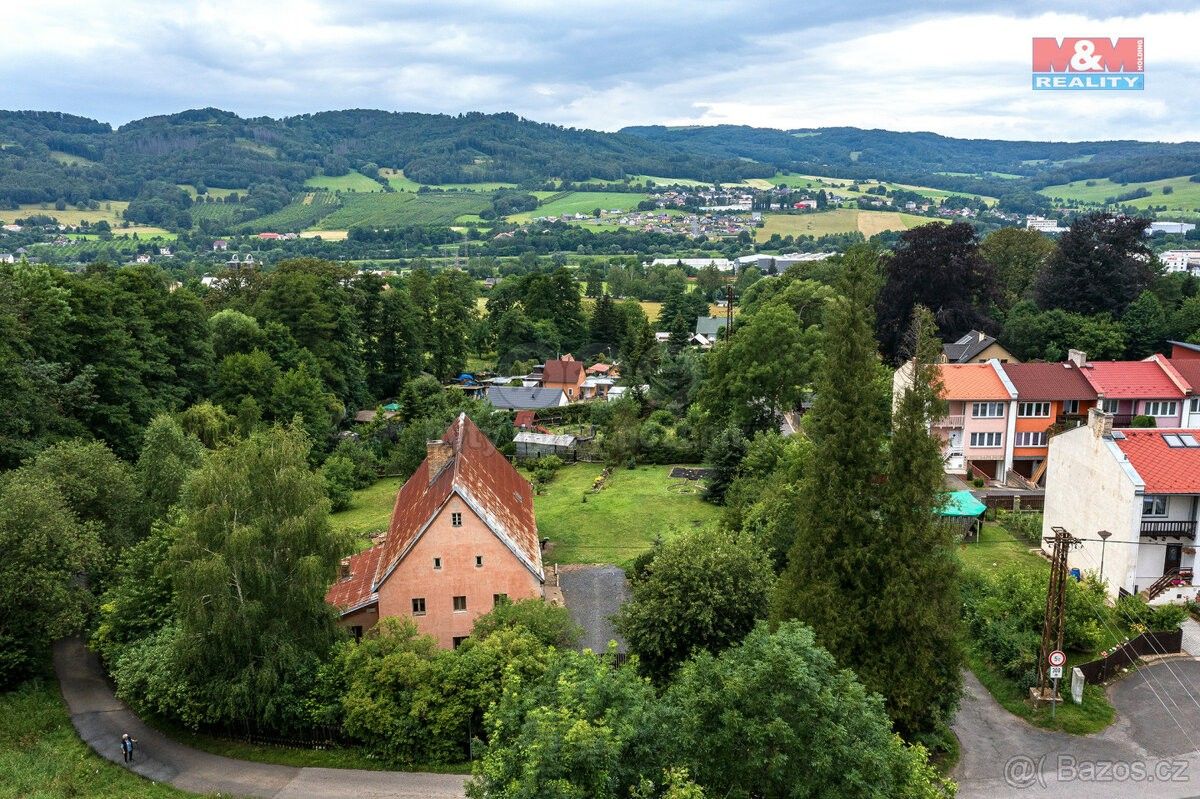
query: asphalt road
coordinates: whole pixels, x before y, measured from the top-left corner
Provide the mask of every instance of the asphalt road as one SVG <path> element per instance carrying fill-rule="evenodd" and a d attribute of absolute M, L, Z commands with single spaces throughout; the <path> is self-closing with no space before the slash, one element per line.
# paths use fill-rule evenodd
<path fill-rule="evenodd" d="M 572 619 L 585 630 L 579 646 L 598 652 L 605 651 L 610 640 L 617 640 L 620 653 L 628 651 L 625 642 L 616 632 L 610 619 L 629 598 L 630 592 L 623 569 L 610 565 L 574 566 L 563 567 L 560 573 L 560 584 L 568 610 Z"/>
<path fill-rule="evenodd" d="M 1089 736 L 1074 736 L 1037 729 L 1004 710 L 969 671 L 965 675 L 964 696 L 953 726 L 961 744 L 962 755 L 954 774 L 960 799 L 1060 797 L 1067 799 L 1180 799 L 1200 796 L 1200 663 L 1192 659 L 1173 659 L 1144 666 L 1109 689 L 1118 719 L 1101 733 Z"/>
<path fill-rule="evenodd" d="M 201 794 L 219 793 L 233 796 L 272 799 L 346 799 L 384 797 L 407 799 L 464 797 L 464 777 L 457 775 L 341 769 L 302 768 L 243 761 L 210 754 L 179 744 L 142 723 L 124 703 L 115 698 L 94 653 L 88 652 L 79 639 L 62 639 L 54 645 L 54 666 L 72 722 L 81 738 L 102 757 L 154 781 L 166 783 L 185 791 Z M 133 765 L 125 766 L 118 744 L 123 733 L 129 733 L 139 742 Z"/>

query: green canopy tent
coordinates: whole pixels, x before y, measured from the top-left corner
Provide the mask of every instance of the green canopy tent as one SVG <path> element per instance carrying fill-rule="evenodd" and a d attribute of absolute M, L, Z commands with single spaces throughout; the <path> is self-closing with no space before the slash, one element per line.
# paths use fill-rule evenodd
<path fill-rule="evenodd" d="M 949 492 L 946 496 L 946 500 L 939 513 L 943 518 L 962 527 L 967 540 L 977 540 L 980 529 L 982 517 L 986 510 L 986 505 L 971 492 L 966 490 Z"/>

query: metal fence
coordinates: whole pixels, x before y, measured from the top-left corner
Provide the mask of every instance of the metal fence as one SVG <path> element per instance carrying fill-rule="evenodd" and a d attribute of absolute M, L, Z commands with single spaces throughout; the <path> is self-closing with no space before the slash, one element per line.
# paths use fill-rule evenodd
<path fill-rule="evenodd" d="M 1144 633 L 1116 648 L 1105 657 L 1077 666 L 1083 673 L 1088 683 L 1097 683 L 1104 682 L 1121 670 L 1136 662 L 1139 658 L 1149 655 L 1159 655 L 1179 653 L 1182 648 L 1182 629 L 1177 629 L 1173 631 Z"/>
<path fill-rule="evenodd" d="M 1045 500 L 1044 495 L 1038 494 L 1019 495 L 1015 494 L 1011 495 L 986 495 L 980 499 L 990 512 L 994 510 L 1027 511 L 1035 511 L 1040 512 L 1044 510 Z"/>

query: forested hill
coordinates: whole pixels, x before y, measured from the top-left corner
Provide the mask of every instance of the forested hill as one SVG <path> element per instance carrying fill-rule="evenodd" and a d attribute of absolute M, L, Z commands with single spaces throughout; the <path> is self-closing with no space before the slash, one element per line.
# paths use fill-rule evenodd
<path fill-rule="evenodd" d="M 994 196 L 1081 179 L 1110 178 L 1119 183 L 1200 174 L 1200 143 L 1167 144 L 1127 141 L 1068 143 L 958 139 L 933 134 L 838 128 L 789 131 L 728 125 L 708 127 L 632 127 L 613 134 L 532 122 L 510 113 L 445 115 L 360 110 L 332 111 L 279 119 L 264 117 L 248 119 L 209 107 L 134 121 L 115 130 L 105 123 L 57 112 L 0 111 L 0 208 L 62 200 L 69 204 L 153 196 L 176 184 L 238 189 L 283 202 L 313 175 L 342 176 L 354 169 L 372 176 L 380 168 L 403 170 L 405 178 L 426 185 L 504 181 L 532 185 L 553 181 L 619 180 L 636 175 L 724 182 L 772 176 L 778 170 L 835 177 L 880 179 Z"/>
<path fill-rule="evenodd" d="M 630 174 L 727 181 L 773 173 L 767 165 L 684 152 L 682 148 L 623 134 L 589 131 L 531 122 L 508 113 L 490 115 L 473 113 L 456 116 L 362 110 L 333 111 L 280 119 L 265 118 L 243 119 L 231 113 L 211 108 L 137 120 L 117 129 L 92 120 L 53 112 L 0 112 L 0 201 L 12 203 L 125 199 L 137 196 L 148 180 L 215 187 L 243 188 L 269 180 L 293 191 L 307 178 L 320 173 L 337 176 L 367 164 L 403 170 L 409 179 L 425 184 L 495 181 L 538 182 L 553 178 L 570 180 L 621 179 Z"/>
<path fill-rule="evenodd" d="M 842 127 L 787 130 L 728 125 L 668 128 L 661 126 L 628 127 L 620 131 L 660 145 L 680 147 L 688 152 L 720 158 L 740 158 L 769 163 L 790 171 L 839 177 L 881 179 L 998 196 L 1012 189 L 1011 181 L 1021 179 L 1036 188 L 1082 179 L 1110 178 L 1117 183 L 1154 180 L 1200 172 L 1200 142 L 1174 144 L 1130 141 L 1057 142 L 957 139 L 926 132 L 907 133 Z"/>

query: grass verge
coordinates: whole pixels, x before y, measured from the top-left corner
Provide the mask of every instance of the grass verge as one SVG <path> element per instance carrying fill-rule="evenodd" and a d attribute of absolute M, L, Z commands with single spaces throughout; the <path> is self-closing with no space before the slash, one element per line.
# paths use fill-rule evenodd
<path fill-rule="evenodd" d="M 164 785 L 151 782 L 97 756 L 77 737 L 54 680 L 38 679 L 26 682 L 12 691 L 0 694 L 0 799 L 63 799 L 83 797 L 90 799 L 176 799 L 193 796 Z"/>
<path fill-rule="evenodd" d="M 1082 704 L 1076 706 L 1069 698 L 1069 691 L 1063 691 L 1068 700 L 1059 704 L 1052 719 L 1050 706 L 1034 707 L 1028 698 L 1028 691 L 992 668 L 978 652 L 968 649 L 967 655 L 968 663 L 972 671 L 998 703 L 1011 713 L 1040 728 L 1078 735 L 1084 735 L 1099 732 L 1112 723 L 1115 717 L 1115 710 L 1109 702 L 1102 686 L 1089 684 L 1085 687 Z"/>

